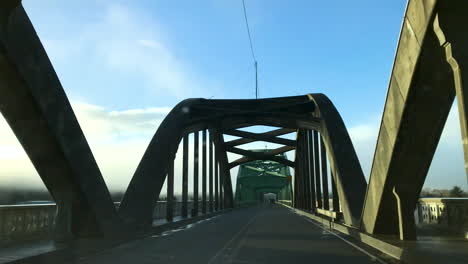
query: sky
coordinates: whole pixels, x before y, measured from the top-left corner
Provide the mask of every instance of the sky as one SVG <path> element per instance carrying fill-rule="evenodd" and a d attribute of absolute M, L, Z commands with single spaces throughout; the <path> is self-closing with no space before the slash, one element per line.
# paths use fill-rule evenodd
<path fill-rule="evenodd" d="M 23 4 L 41 40 L 67 94 L 108 186 L 113 190 L 124 190 L 158 125 L 174 105 L 186 98 L 254 98 L 254 68 L 245 25 L 241 0 L 116 1 L 96 0 L 70 1 L 48 0 L 23 0 Z M 259 94 L 261 98 L 299 95 L 309 93 L 324 93 L 330 98 L 339 111 L 349 131 L 365 174 L 368 178 L 406 2 L 405 0 L 381 1 L 362 0 L 348 1 L 314 1 L 246 0 L 246 4 L 255 54 L 259 67 Z M 467 190 L 457 109 L 453 107 L 425 184 L 428 188 L 450 188 L 456 184 Z M 0 117 L 0 186 L 27 182 L 40 185 L 40 179 L 7 124 Z M 236 171 L 231 171 L 234 180 Z"/>

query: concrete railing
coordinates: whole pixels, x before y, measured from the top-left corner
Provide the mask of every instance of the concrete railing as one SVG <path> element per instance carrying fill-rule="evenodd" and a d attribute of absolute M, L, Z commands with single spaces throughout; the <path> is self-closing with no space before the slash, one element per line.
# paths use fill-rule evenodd
<path fill-rule="evenodd" d="M 37 204 L 35 205 L 18 205 L 0 206 L 0 245 L 9 244 L 15 241 L 31 239 L 38 237 L 45 237 L 50 234 L 55 224 L 56 207 L 55 204 Z"/>
<path fill-rule="evenodd" d="M 56 206 L 53 202 L 49 204 L 19 205 L 6 205 L 0 206 L 0 246 L 10 244 L 17 241 L 33 240 L 39 238 L 49 238 L 55 224 Z M 153 219 L 158 220 L 165 219 L 166 215 L 167 201 L 158 201 L 153 212 Z M 174 211 L 173 215 L 174 217 L 181 216 L 182 202 L 178 201 L 173 204 Z M 191 216 L 191 212 L 193 208 L 193 201 L 189 201 L 187 205 L 188 209 L 188 215 Z M 117 209 L 121 203 L 116 202 L 115 205 Z M 201 208 L 201 200 L 199 205 Z M 206 204 L 209 208 L 209 203 Z"/>

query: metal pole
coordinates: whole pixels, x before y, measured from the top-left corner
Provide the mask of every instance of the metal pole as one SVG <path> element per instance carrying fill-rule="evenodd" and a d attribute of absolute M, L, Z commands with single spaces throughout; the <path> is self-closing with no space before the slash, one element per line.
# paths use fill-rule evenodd
<path fill-rule="evenodd" d="M 206 197 L 207 177 L 207 146 L 206 148 L 207 142 L 206 143 L 207 135 L 207 130 L 203 130 L 202 135 L 202 213 L 206 215 Z"/>
<path fill-rule="evenodd" d="M 198 214 L 198 200 L 199 170 L 199 133 L 197 130 L 194 134 L 194 173 L 193 171 L 194 176 L 193 203 L 193 212 L 192 216 L 197 216 Z"/>
<path fill-rule="evenodd" d="M 328 182 L 327 161 L 327 159 L 326 150 L 324 142 L 322 137 L 320 137 L 321 153 L 320 157 L 321 159 L 322 178 L 322 182 L 323 202 L 323 209 L 328 210 L 329 210 L 329 203 Z"/>
<path fill-rule="evenodd" d="M 173 214 L 174 194 L 174 160 L 173 160 L 169 162 L 169 163 L 167 179 L 167 187 L 166 216 L 167 221 L 172 221 L 173 219 Z"/>
<path fill-rule="evenodd" d="M 188 216 L 188 205 L 187 207 L 188 201 L 188 146 L 189 142 L 188 134 L 186 134 L 183 138 L 183 163 L 182 184 L 182 214 L 181 214 L 184 218 Z"/>

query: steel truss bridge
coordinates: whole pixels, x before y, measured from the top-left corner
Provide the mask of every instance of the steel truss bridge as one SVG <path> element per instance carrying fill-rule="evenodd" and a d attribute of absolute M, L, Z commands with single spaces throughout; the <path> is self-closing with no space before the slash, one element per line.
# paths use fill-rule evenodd
<path fill-rule="evenodd" d="M 82 239 L 129 240 L 152 231 L 153 209 L 166 180 L 168 197 L 174 196 L 174 159 L 180 143 L 183 155 L 182 217 L 206 215 L 215 211 L 235 212 L 227 209 L 235 207 L 230 171 L 233 167 L 256 160 L 271 160 L 294 169 L 294 190 L 291 206 L 299 211 L 327 219 L 333 218 L 341 207 L 342 227 L 375 239 L 383 235 L 406 240 L 416 240 L 413 212 L 453 101 L 457 98 L 466 164 L 468 157 L 467 119 L 468 107 L 467 86 L 463 84 L 468 77 L 464 69 L 468 68 L 468 2 L 464 0 L 409 0 L 404 18 L 390 82 L 369 181 L 365 179 L 359 161 L 345 125 L 338 111 L 326 95 L 318 93 L 297 96 L 251 100 L 211 100 L 198 98 L 184 100 L 172 109 L 156 131 L 133 176 L 119 207 L 115 207 L 97 164 L 57 75 L 28 17 L 19 0 L 8 0 L 0 2 L 0 110 L 26 152 L 57 205 L 56 222 L 54 230 L 54 241 L 78 241 Z M 188 162 L 190 133 L 194 139 L 194 208 L 188 213 Z M 283 146 L 266 152 L 256 152 L 244 149 L 240 145 L 257 141 L 272 142 Z M 247 132 L 240 129 L 257 125 L 271 126 L 277 129 L 262 133 Z M 295 150 L 295 159 L 291 160 L 277 155 Z M 173 209 L 171 199 L 168 199 L 167 218 L 171 222 Z M 244 157 L 229 162 L 227 153 L 239 154 Z M 297 134 L 295 140 L 279 137 L 292 132 Z M 225 142 L 224 134 L 240 138 Z M 332 181 L 328 182 L 327 162 Z"/>

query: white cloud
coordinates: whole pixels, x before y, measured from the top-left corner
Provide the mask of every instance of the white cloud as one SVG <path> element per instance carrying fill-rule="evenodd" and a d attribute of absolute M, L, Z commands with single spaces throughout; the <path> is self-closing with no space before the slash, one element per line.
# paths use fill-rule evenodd
<path fill-rule="evenodd" d="M 169 111 L 169 107 L 140 109 L 131 109 L 119 111 L 111 111 L 99 106 L 85 103 L 74 103 L 73 108 L 104 177 L 110 188 L 115 189 L 125 189 L 149 142 L 160 123 Z M 0 121 L 0 176 L 0 185 L 7 184 L 16 184 L 20 182 L 31 182 L 39 185 L 41 181 L 39 177 L 21 146 L 6 122 L 2 117 Z"/>

